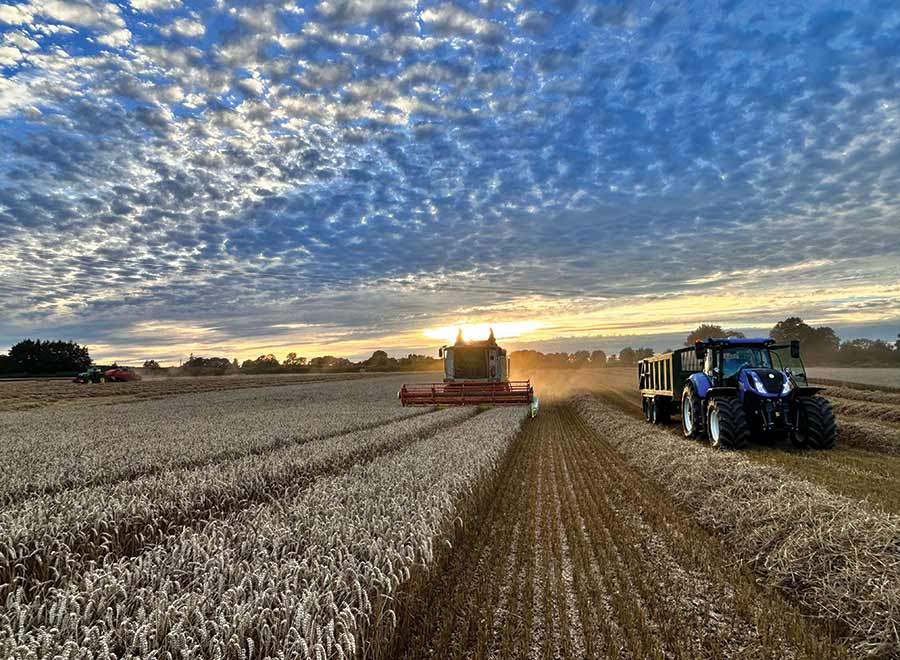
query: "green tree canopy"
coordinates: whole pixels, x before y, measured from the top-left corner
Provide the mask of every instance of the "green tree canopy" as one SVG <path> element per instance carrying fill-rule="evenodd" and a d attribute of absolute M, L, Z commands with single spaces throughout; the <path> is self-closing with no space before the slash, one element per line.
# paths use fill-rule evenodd
<path fill-rule="evenodd" d="M 712 338 L 723 338 L 728 337 L 743 338 L 746 336 L 739 331 L 730 329 L 724 329 L 721 325 L 704 323 L 699 326 L 686 337 L 684 344 L 686 346 L 693 346 L 697 341 Z"/>
<path fill-rule="evenodd" d="M 41 374 L 79 372 L 87 369 L 92 363 L 89 353 L 88 348 L 70 341 L 51 341 L 26 339 L 13 346 L 9 351 L 9 371 L 33 374 Z"/>

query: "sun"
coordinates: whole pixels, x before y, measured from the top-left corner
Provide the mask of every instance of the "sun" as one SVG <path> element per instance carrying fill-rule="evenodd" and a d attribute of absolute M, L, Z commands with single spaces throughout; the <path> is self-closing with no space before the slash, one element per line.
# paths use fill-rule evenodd
<path fill-rule="evenodd" d="M 449 344 L 455 342 L 459 329 L 462 329 L 464 339 L 469 341 L 487 339 L 492 328 L 496 340 L 515 339 L 538 330 L 545 324 L 537 321 L 512 321 L 510 322 L 484 323 L 461 323 L 441 327 L 427 328 L 423 331 L 426 337 L 444 342 Z"/>

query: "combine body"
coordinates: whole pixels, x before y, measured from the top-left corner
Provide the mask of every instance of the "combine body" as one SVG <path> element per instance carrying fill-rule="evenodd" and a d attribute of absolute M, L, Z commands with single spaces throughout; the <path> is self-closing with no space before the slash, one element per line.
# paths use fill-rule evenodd
<path fill-rule="evenodd" d="M 439 383 L 406 384 L 401 387 L 399 395 L 402 405 L 530 405 L 532 416 L 536 413 L 538 400 L 529 381 L 509 381 L 509 361 L 506 350 L 498 346 L 492 332 L 487 340 L 465 342 L 460 331 L 455 345 L 442 347 L 439 352 L 444 362 L 444 381 Z"/>
<path fill-rule="evenodd" d="M 798 447 L 829 448 L 834 445 L 836 434 L 835 420 L 828 401 L 819 395 L 822 388 L 809 386 L 797 342 L 780 346 L 771 339 L 718 338 L 700 341 L 695 346 L 648 358 L 639 363 L 638 376 L 645 418 L 652 423 L 667 423 L 673 414 L 680 414 L 684 435 L 693 438 L 708 436 L 712 445 L 718 447 L 741 448 L 754 436 L 788 436 Z"/>

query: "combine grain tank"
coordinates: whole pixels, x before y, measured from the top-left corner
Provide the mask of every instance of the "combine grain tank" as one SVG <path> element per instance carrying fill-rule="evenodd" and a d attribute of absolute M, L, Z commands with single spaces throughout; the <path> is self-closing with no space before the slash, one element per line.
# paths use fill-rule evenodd
<path fill-rule="evenodd" d="M 488 339 L 483 341 L 465 341 L 460 330 L 455 345 L 442 347 L 438 353 L 444 362 L 444 381 L 439 383 L 407 384 L 402 386 L 399 395 L 402 405 L 526 405 L 530 408 L 532 418 L 537 412 L 538 400 L 529 381 L 509 381 L 509 362 L 506 350 L 497 345 L 492 329 Z"/>

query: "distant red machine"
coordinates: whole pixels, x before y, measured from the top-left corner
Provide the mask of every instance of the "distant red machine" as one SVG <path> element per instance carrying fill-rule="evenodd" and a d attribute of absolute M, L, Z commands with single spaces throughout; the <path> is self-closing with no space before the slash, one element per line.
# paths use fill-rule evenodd
<path fill-rule="evenodd" d="M 529 381 L 512 381 L 508 379 L 509 363 L 506 350 L 498 346 L 492 330 L 488 339 L 484 341 L 464 341 L 461 329 L 454 345 L 441 347 L 438 355 L 443 358 L 445 377 L 442 383 L 405 384 L 401 387 L 399 395 L 402 405 L 529 405 L 532 417 L 537 413 L 538 400 Z"/>
<path fill-rule="evenodd" d="M 128 367 L 120 367 L 116 366 L 109 369 L 104 370 L 98 367 L 91 367 L 84 372 L 78 374 L 73 380 L 73 382 L 80 383 L 93 383 L 120 382 L 140 380 L 140 376 L 135 371 Z"/>

